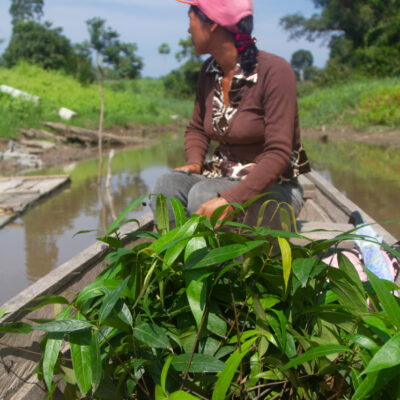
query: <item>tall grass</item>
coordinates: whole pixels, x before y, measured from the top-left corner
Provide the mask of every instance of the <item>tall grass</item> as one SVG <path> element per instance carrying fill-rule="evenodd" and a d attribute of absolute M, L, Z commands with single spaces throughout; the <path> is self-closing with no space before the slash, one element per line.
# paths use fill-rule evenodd
<path fill-rule="evenodd" d="M 300 118 L 303 128 L 320 128 L 323 126 L 330 128 L 346 127 L 352 129 L 358 129 L 363 130 L 383 128 L 391 128 L 399 124 L 400 118 L 400 78 L 393 78 L 391 79 L 371 79 L 343 84 L 339 86 L 326 88 L 322 89 L 318 89 L 309 95 L 299 99 Z"/>
<path fill-rule="evenodd" d="M 100 99 L 97 85 L 82 86 L 79 82 L 61 72 L 45 71 L 38 67 L 25 64 L 21 64 L 12 69 L 0 68 L 0 84 L 5 84 L 41 97 L 40 105 L 36 107 L 29 102 L 17 100 L 6 94 L 0 95 L 0 136 L 7 137 L 12 137 L 18 134 L 19 128 L 37 126 L 43 120 L 59 120 L 58 111 L 61 106 L 74 110 L 78 114 L 74 122 L 75 124 L 92 128 L 97 126 L 100 104 Z M 145 124 L 165 124 L 171 122 L 171 115 L 177 114 L 188 119 L 193 104 L 189 101 L 170 99 L 165 97 L 162 81 L 147 79 L 139 81 L 121 81 L 105 83 L 105 99 L 106 103 L 105 118 L 105 128 L 114 125 Z"/>
<path fill-rule="evenodd" d="M 61 72 L 45 71 L 38 67 L 25 64 L 21 64 L 12 69 L 0 68 L 0 84 L 5 84 L 41 97 L 40 105 L 36 106 L 26 101 L 17 100 L 6 94 L 0 94 L 0 137 L 15 137 L 21 127 L 37 127 L 42 120 L 59 121 L 58 113 L 59 107 L 66 107 L 77 112 L 74 124 L 96 129 L 99 114 L 100 100 L 97 84 L 82 86 L 79 82 Z M 397 127 L 400 122 L 400 77 L 390 79 L 371 79 L 343 84 L 339 86 L 315 90 L 310 94 L 299 99 L 301 124 L 305 128 L 343 128 L 365 130 Z M 171 115 L 178 115 L 185 118 L 190 118 L 193 102 L 166 97 L 162 80 L 143 79 L 132 81 L 105 81 L 105 128 L 113 125 L 126 126 L 133 124 L 166 124 L 171 122 Z"/>

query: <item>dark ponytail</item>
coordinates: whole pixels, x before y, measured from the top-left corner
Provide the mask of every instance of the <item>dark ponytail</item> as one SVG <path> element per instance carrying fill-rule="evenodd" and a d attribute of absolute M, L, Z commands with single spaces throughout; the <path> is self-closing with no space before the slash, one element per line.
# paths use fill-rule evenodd
<path fill-rule="evenodd" d="M 257 64 L 258 50 L 256 44 L 252 43 L 247 46 L 240 54 L 240 64 L 243 71 L 247 74 L 251 74 L 254 70 Z M 253 28 L 253 16 L 249 15 L 241 19 L 236 25 L 239 31 L 239 34 L 246 35 L 251 35 Z M 242 41 L 236 41 L 235 44 L 237 48 L 241 47 L 243 43 Z"/>

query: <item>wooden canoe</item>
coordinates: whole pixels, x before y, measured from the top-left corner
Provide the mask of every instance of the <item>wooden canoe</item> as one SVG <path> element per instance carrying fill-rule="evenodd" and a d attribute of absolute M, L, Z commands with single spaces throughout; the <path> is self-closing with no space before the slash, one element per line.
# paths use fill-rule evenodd
<path fill-rule="evenodd" d="M 24 318 L 48 318 L 54 316 L 54 306 L 50 306 L 34 311 L 26 310 L 35 304 L 35 298 L 48 294 L 61 294 L 71 298 L 76 293 L 92 281 L 102 268 L 102 262 L 108 251 L 106 244 L 96 243 L 54 270 L 0 307 L 8 309 L 6 315 L 0 320 L 0 324 L 20 321 Z M 335 232 L 313 232 L 306 235 L 315 239 L 327 238 L 352 229 L 348 222 L 350 214 L 354 211 L 359 211 L 365 223 L 374 223 L 374 229 L 388 245 L 393 245 L 397 240 L 380 225 L 376 224 L 374 220 L 317 173 L 313 171 L 300 179 L 304 192 L 305 204 L 297 222 L 300 230 L 304 232 L 320 229 L 330 230 Z M 34 373 L 35 366 L 40 357 L 39 343 L 42 332 L 36 331 L 28 335 L 11 335 L 5 334 L 0 337 L 0 399 L 9 400 L 30 400 L 43 399 L 45 393 Z M 141 229 L 147 230 L 153 228 L 153 221 L 151 213 L 147 213 L 139 219 Z M 126 234 L 137 229 L 137 224 L 131 223 L 124 226 L 121 232 L 125 237 L 125 241 L 129 240 Z M 61 392 L 58 398 L 63 398 Z"/>

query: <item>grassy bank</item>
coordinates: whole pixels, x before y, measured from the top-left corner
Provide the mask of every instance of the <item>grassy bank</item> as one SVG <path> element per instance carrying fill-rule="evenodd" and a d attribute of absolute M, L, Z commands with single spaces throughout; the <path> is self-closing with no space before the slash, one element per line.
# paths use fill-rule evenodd
<path fill-rule="evenodd" d="M 20 128 L 39 126 L 40 121 L 47 120 L 58 121 L 58 108 L 66 107 L 79 113 L 73 124 L 93 128 L 97 128 L 100 104 L 100 98 L 97 83 L 85 87 L 71 77 L 59 72 L 49 72 L 24 63 L 12 69 L 0 68 L 0 84 L 11 86 L 40 97 L 41 101 L 38 106 L 26 101 L 15 99 L 7 94 L 0 94 L 0 137 L 17 137 Z M 315 90 L 310 94 L 299 99 L 300 115 L 302 127 L 319 129 L 323 126 L 329 129 L 369 130 L 386 129 L 394 129 L 400 125 L 400 77 L 391 79 L 371 79 L 343 84 L 339 86 Z M 189 119 L 193 105 L 192 101 L 174 99 L 166 97 L 162 80 L 142 79 L 133 81 L 115 81 L 105 82 L 105 128 L 113 125 L 126 126 L 130 124 L 166 124 L 171 122 L 171 115 L 177 115 Z"/>
<path fill-rule="evenodd" d="M 5 84 L 37 96 L 41 98 L 40 104 L 36 106 L 30 102 L 13 98 L 7 94 L 0 94 L 0 137 L 16 137 L 21 127 L 34 127 L 39 125 L 40 121 L 47 120 L 55 121 L 59 120 L 58 111 L 60 107 L 65 107 L 79 113 L 73 124 L 93 128 L 97 127 L 100 105 L 100 98 L 97 84 L 90 85 L 85 87 L 69 76 L 56 72 L 48 72 L 34 66 L 23 64 L 11 69 L 0 68 L 0 84 Z M 130 124 L 165 124 L 171 122 L 171 115 L 179 115 L 186 118 L 190 116 L 193 102 L 166 98 L 162 82 L 157 80 L 145 79 L 139 81 L 117 81 L 105 83 L 105 127 L 116 125 L 124 126 Z"/>
<path fill-rule="evenodd" d="M 352 82 L 333 87 L 322 89 L 318 89 L 306 96 L 299 99 L 300 117 L 302 127 L 307 128 L 320 128 L 324 126 L 331 129 L 340 128 L 363 130 L 392 129 L 400 125 L 400 78 L 394 78 L 392 79 L 370 79 L 363 81 Z"/>

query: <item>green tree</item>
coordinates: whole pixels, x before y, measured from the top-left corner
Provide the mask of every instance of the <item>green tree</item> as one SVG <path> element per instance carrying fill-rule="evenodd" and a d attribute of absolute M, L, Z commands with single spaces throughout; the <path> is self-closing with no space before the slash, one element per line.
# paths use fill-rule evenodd
<path fill-rule="evenodd" d="M 163 55 L 167 55 L 170 54 L 170 46 L 166 43 L 162 43 L 158 48 L 158 50 L 159 54 Z"/>
<path fill-rule="evenodd" d="M 306 73 L 310 68 L 313 64 L 313 56 L 311 52 L 307 50 L 301 49 L 293 53 L 291 59 L 291 65 L 297 76 L 300 80 L 302 82 L 307 78 Z"/>
<path fill-rule="evenodd" d="M 289 31 L 291 39 L 304 37 L 311 41 L 318 39 L 323 39 L 329 43 L 330 51 L 330 61 L 349 66 L 376 75 L 397 75 L 400 70 L 400 2 L 396 0 L 313 0 L 315 6 L 320 12 L 313 15 L 308 19 L 300 13 L 284 16 L 280 22 L 285 30 Z"/>
<path fill-rule="evenodd" d="M 40 66 L 46 69 L 61 69 L 66 68 L 73 52 L 70 41 L 63 35 L 61 28 L 52 28 L 49 22 L 42 24 L 31 21 L 30 22 L 20 23 L 14 26 L 11 39 L 4 53 L 3 58 L 6 66 L 11 67 L 21 61 L 26 61 Z"/>
<path fill-rule="evenodd" d="M 196 53 L 190 36 L 189 35 L 186 39 L 182 39 L 179 41 L 179 45 L 181 48 L 181 50 L 175 54 L 176 59 L 180 62 L 183 60 L 188 58 L 190 60 L 197 62 L 201 62 L 202 60 L 201 56 Z"/>
<path fill-rule="evenodd" d="M 186 59 L 186 62 L 181 65 L 178 69 L 171 71 L 168 75 L 164 77 L 164 84 L 167 94 L 174 97 L 183 98 L 194 96 L 197 84 L 198 77 L 200 72 L 203 61 L 201 57 L 195 53 L 193 45 L 190 36 L 185 39 L 181 39 L 178 45 L 182 48 L 175 55 L 176 59 L 181 62 Z"/>
<path fill-rule="evenodd" d="M 94 50 L 96 54 L 97 65 L 102 72 L 107 72 L 108 77 L 117 78 L 128 78 L 133 79 L 140 76 L 140 72 L 143 67 L 143 62 L 141 58 L 136 55 L 137 45 L 133 43 L 124 43 L 119 40 L 119 33 L 111 28 L 106 26 L 106 20 L 96 17 L 86 21 L 90 37 L 90 48 Z"/>
<path fill-rule="evenodd" d="M 39 22 L 43 14 L 44 0 L 11 0 L 11 5 L 9 11 L 12 19 L 12 23 L 14 26 L 18 24 L 23 23 L 30 21 L 34 21 Z"/>

